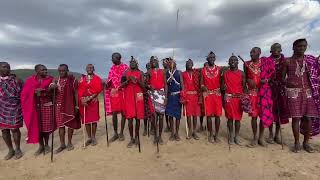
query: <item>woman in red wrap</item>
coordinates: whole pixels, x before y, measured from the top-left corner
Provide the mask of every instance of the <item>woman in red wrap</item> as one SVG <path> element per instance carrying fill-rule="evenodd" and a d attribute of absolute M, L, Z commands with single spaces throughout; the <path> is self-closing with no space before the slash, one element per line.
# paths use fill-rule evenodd
<path fill-rule="evenodd" d="M 85 124 L 86 129 L 88 137 L 88 139 L 85 144 L 87 146 L 91 144 L 93 146 L 97 145 L 97 142 L 95 136 L 96 135 L 97 123 L 98 122 L 100 118 L 99 113 L 99 104 L 98 97 L 97 97 L 102 90 L 102 82 L 100 77 L 94 74 L 94 67 L 91 63 L 86 66 L 87 75 L 82 75 L 82 76 L 79 82 L 78 91 L 78 97 L 80 113 L 82 118 L 81 119 L 83 124 Z"/>

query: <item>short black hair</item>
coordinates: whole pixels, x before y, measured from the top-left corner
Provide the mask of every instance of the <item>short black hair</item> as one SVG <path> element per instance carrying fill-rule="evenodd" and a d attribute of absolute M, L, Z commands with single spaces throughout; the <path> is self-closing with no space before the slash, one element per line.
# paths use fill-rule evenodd
<path fill-rule="evenodd" d="M 66 67 L 67 70 L 69 70 L 68 65 L 66 64 L 60 64 L 59 67 L 64 67 L 62 66 Z"/>
<path fill-rule="evenodd" d="M 116 56 L 116 58 L 117 56 L 120 60 L 121 58 L 122 57 L 120 53 L 116 52 L 112 54 L 112 57 Z"/>
<path fill-rule="evenodd" d="M 302 42 L 306 42 L 308 44 L 307 40 L 304 38 L 300 38 L 302 39 L 298 39 L 293 42 L 293 46 L 295 46 L 299 43 Z"/>
<path fill-rule="evenodd" d="M 34 70 L 37 71 L 42 65 L 43 67 L 45 66 L 41 64 L 37 64 L 37 66 L 36 64 Z"/>
<path fill-rule="evenodd" d="M 261 48 L 259 47 L 254 47 L 251 49 L 258 49 L 261 54 Z"/>
<path fill-rule="evenodd" d="M 4 62 L 0 62 L 0 65 L 4 64 L 8 64 L 9 66 L 11 65 L 7 62 L 3 61 Z"/>

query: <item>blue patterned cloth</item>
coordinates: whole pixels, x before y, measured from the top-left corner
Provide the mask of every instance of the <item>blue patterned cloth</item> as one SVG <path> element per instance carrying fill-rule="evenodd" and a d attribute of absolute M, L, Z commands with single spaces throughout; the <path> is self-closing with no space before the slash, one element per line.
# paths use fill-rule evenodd
<path fill-rule="evenodd" d="M 181 78 L 180 80 L 181 71 L 175 70 L 173 74 L 172 73 L 168 71 L 166 72 L 166 76 L 168 91 L 168 96 L 166 110 L 166 114 L 169 116 L 173 117 L 177 120 L 180 120 L 181 118 L 181 111 L 182 105 L 180 102 L 180 91 L 182 90 L 181 85 Z"/>

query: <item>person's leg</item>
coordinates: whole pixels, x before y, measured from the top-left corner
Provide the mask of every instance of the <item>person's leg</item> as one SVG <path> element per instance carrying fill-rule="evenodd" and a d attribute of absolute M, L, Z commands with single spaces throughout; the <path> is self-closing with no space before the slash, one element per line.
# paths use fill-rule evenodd
<path fill-rule="evenodd" d="M 66 149 L 65 138 L 65 127 L 60 127 L 59 130 L 60 146 L 59 148 L 55 150 L 55 154 L 57 154 L 61 152 L 65 149 Z"/>
<path fill-rule="evenodd" d="M 180 141 L 181 140 L 179 134 L 180 119 L 175 119 L 175 125 L 176 126 L 175 129 L 176 127 L 175 138 L 176 141 Z M 171 126 L 172 130 L 174 127 L 174 126 Z"/>
<path fill-rule="evenodd" d="M 68 128 L 68 139 L 67 150 L 70 151 L 74 149 L 74 147 L 72 143 L 72 139 L 74 131 L 74 129 Z"/>
<path fill-rule="evenodd" d="M 169 138 L 170 142 L 171 141 L 175 140 L 175 129 L 176 128 L 171 128 L 171 134 Z M 169 123 L 171 127 L 173 127 L 173 117 L 169 117 Z"/>
<path fill-rule="evenodd" d="M 19 128 L 16 129 L 11 130 L 11 132 L 12 132 L 15 145 L 16 149 L 15 147 L 15 157 L 16 159 L 20 159 L 23 155 L 23 154 L 20 147 L 21 137 L 21 133 Z"/>
<path fill-rule="evenodd" d="M 37 156 L 43 153 L 44 151 L 44 132 L 41 132 L 39 135 L 39 146 L 38 150 L 33 154 L 36 156 Z"/>
<path fill-rule="evenodd" d="M 198 132 L 202 132 L 204 130 L 203 123 L 204 116 L 200 116 L 200 125 L 198 131 Z"/>
<path fill-rule="evenodd" d="M 293 152 L 297 153 L 298 152 L 301 150 L 301 147 L 299 139 L 299 131 L 300 125 L 299 127 L 300 118 L 292 118 L 292 129 L 295 141 L 294 144 Z"/>
<path fill-rule="evenodd" d="M 149 130 L 147 130 L 148 124 L 147 126 L 148 120 L 147 116 L 145 119 L 144 117 L 144 127 L 143 136 L 146 136 L 147 135 L 147 131 Z"/>
<path fill-rule="evenodd" d="M 186 139 L 190 139 L 192 134 L 192 132 L 191 127 L 192 129 L 191 121 L 191 117 L 189 116 L 187 116 L 187 122 L 188 134 L 186 138 Z"/>
<path fill-rule="evenodd" d="M 279 121 L 277 121 L 276 124 L 275 132 L 274 141 L 275 142 L 278 144 L 282 144 L 283 139 L 280 138 L 280 130 L 281 126 Z"/>
<path fill-rule="evenodd" d="M 6 160 L 8 160 L 12 158 L 13 156 L 14 158 L 15 152 L 13 148 L 11 137 L 10 130 L 8 129 L 3 129 L 2 131 L 2 135 L 3 139 L 7 146 L 9 150 L 8 154 L 3 158 Z"/>
<path fill-rule="evenodd" d="M 122 112 L 121 115 L 121 130 L 119 135 L 119 139 L 120 141 L 124 141 L 125 140 L 124 133 L 123 134 L 124 130 L 126 121 L 125 116 Z"/>
<path fill-rule="evenodd" d="M 140 138 L 139 132 L 140 128 L 140 120 L 138 119 L 136 119 L 135 132 L 135 141 L 138 146 Z"/>
<path fill-rule="evenodd" d="M 172 130 L 170 126 L 170 119 L 168 115 L 165 115 L 166 127 L 164 131 L 165 132 L 171 132 Z"/>
<path fill-rule="evenodd" d="M 215 119 L 215 134 L 214 139 L 216 143 L 217 143 L 221 142 L 219 138 L 219 134 L 220 124 L 220 117 L 216 116 Z"/>
<path fill-rule="evenodd" d="M 91 124 L 86 124 L 85 127 L 86 127 L 86 131 L 88 136 L 88 139 L 85 144 L 87 146 L 91 144 L 92 142 L 92 136 L 91 132 L 92 134 L 92 129 Z"/>
<path fill-rule="evenodd" d="M 209 132 L 208 137 L 209 135 L 208 140 L 209 142 L 213 143 L 212 136 L 213 138 L 213 134 L 212 121 L 210 116 L 207 117 L 207 122 L 208 134 Z"/>
<path fill-rule="evenodd" d="M 228 137 L 228 142 L 231 144 L 233 144 L 233 120 L 232 119 L 228 119 L 227 124 L 228 132 L 229 130 Z"/>
<path fill-rule="evenodd" d="M 253 138 L 251 142 L 248 146 L 249 147 L 255 147 L 257 144 L 257 117 L 252 117 L 251 124 L 253 134 Z"/>
<path fill-rule="evenodd" d="M 309 153 L 313 153 L 314 151 L 314 150 L 309 143 L 309 140 L 311 136 L 312 124 L 312 118 L 306 117 L 302 120 L 302 123 L 304 123 L 305 130 L 304 137 L 303 145 L 303 149 Z"/>
<path fill-rule="evenodd" d="M 45 154 L 50 153 L 51 150 L 49 145 L 49 141 L 50 133 L 48 132 L 44 132 L 43 135 L 45 144 L 44 149 L 45 150 Z"/>
<path fill-rule="evenodd" d="M 130 141 L 127 146 L 129 148 L 130 148 L 134 145 L 135 141 L 133 135 L 133 119 L 128 119 L 128 124 L 130 137 Z"/>
<path fill-rule="evenodd" d="M 241 142 L 239 138 L 239 134 L 241 125 L 241 122 L 239 121 L 235 121 L 235 135 L 234 140 L 237 145 L 241 145 Z"/>
<path fill-rule="evenodd" d="M 91 134 L 92 138 L 92 143 L 91 144 L 92 146 L 96 146 L 97 145 L 96 134 L 97 127 L 97 123 L 92 123 L 92 136 Z"/>
<path fill-rule="evenodd" d="M 116 141 L 119 137 L 118 132 L 118 121 L 117 114 L 116 112 L 112 112 L 112 119 L 114 131 L 114 135 L 113 136 L 110 140 L 112 142 Z"/>
<path fill-rule="evenodd" d="M 195 140 L 199 140 L 199 138 L 197 134 L 196 133 L 197 121 L 197 117 L 195 116 L 193 116 L 193 125 L 192 136 Z M 190 135 L 190 132 L 189 133 Z"/>
<path fill-rule="evenodd" d="M 272 144 L 274 144 L 274 140 L 273 127 L 273 122 L 269 127 L 269 136 L 267 140 L 267 143 Z"/>
<path fill-rule="evenodd" d="M 264 125 L 262 121 L 260 119 L 259 128 L 259 137 L 258 144 L 261 146 L 266 147 L 267 146 L 264 139 Z"/>
<path fill-rule="evenodd" d="M 164 115 L 162 114 L 160 114 L 159 117 L 159 144 L 162 145 L 163 145 L 163 141 L 162 136 L 163 127 L 164 121 L 163 123 L 164 119 Z"/>

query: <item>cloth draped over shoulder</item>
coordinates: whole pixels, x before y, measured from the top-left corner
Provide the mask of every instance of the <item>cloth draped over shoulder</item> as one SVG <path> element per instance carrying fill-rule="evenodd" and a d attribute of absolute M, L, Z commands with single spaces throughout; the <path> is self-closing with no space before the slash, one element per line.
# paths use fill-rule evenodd
<path fill-rule="evenodd" d="M 0 108 L 0 128 L 5 127 L 3 128 L 9 127 L 13 127 L 11 128 L 18 127 L 22 127 L 23 123 L 20 95 L 22 88 L 22 82 L 18 82 L 15 78 L 11 76 L 6 76 L 8 77 L 0 77 Z"/>
<path fill-rule="evenodd" d="M 64 97 L 62 97 L 61 106 L 61 116 L 62 120 L 65 124 L 65 126 L 66 126 L 73 129 L 78 129 L 82 126 L 81 125 L 78 112 L 77 114 L 75 110 L 76 103 L 75 94 L 75 93 L 78 87 L 77 85 L 77 81 L 73 75 L 69 75 L 67 78 L 67 80 L 65 86 L 63 90 L 64 91 L 63 93 Z"/>
<path fill-rule="evenodd" d="M 273 122 L 274 121 L 273 110 L 273 106 L 272 89 L 269 83 L 267 82 L 260 86 L 259 92 L 258 107 L 259 105 L 261 111 L 260 116 L 260 118 L 263 123 L 265 128 L 270 126 Z M 261 71 L 260 76 L 261 80 L 270 80 L 274 78 L 275 72 L 275 63 L 272 58 L 267 57 L 263 57 L 262 59 L 261 57 Z"/>
<path fill-rule="evenodd" d="M 124 73 L 128 68 L 128 66 L 126 64 L 122 63 L 119 65 L 113 65 L 110 70 L 108 76 L 108 78 L 106 82 L 107 83 L 111 82 L 111 87 L 105 90 L 105 109 L 107 113 L 107 115 L 110 115 L 112 113 L 111 108 L 110 95 L 111 97 L 111 89 L 114 88 L 119 88 L 119 87 L 121 84 L 121 79 L 124 74 Z"/>
<path fill-rule="evenodd" d="M 27 143 L 29 143 L 34 144 L 39 142 L 39 131 L 40 131 L 38 115 L 37 115 L 35 90 L 38 88 L 47 89 L 54 78 L 51 76 L 46 76 L 48 77 L 42 79 L 41 84 L 38 80 L 36 75 L 33 75 L 27 79 L 22 90 L 21 95 L 21 101 L 22 111 L 24 119 L 24 121 L 28 131 L 27 134 Z"/>

